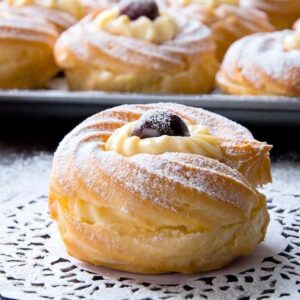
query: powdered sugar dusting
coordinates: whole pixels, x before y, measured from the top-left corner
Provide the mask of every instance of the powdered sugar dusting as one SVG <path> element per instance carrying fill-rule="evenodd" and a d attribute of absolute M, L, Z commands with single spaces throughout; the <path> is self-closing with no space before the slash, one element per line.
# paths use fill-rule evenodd
<path fill-rule="evenodd" d="M 99 198 L 108 203 L 118 201 L 120 193 L 124 193 L 134 201 L 142 199 L 152 202 L 161 207 L 178 213 L 178 202 L 180 198 L 187 197 L 187 192 L 193 190 L 199 195 L 203 195 L 214 201 L 222 201 L 242 209 L 246 214 L 256 202 L 256 196 L 246 180 L 236 171 L 216 161 L 198 155 L 169 153 L 158 155 L 143 154 L 127 158 L 112 151 L 104 151 L 103 146 L 109 135 L 126 122 L 131 122 L 137 120 L 147 111 L 166 110 L 176 114 L 193 125 L 206 125 L 215 136 L 224 137 L 233 141 L 237 141 L 241 139 L 254 140 L 248 130 L 237 124 L 225 118 L 203 110 L 172 103 L 159 103 L 161 104 L 137 105 L 126 105 L 107 110 L 91 117 L 75 128 L 61 143 L 55 155 L 52 176 L 55 181 L 55 189 L 59 185 L 65 195 L 82 199 L 86 197 L 85 191 L 89 191 L 90 199 L 97 202 Z"/>
<path fill-rule="evenodd" d="M 296 32 L 288 30 L 271 33 L 260 33 L 245 37 L 231 46 L 225 57 L 222 67 L 222 72 L 232 81 L 238 84 L 248 86 L 261 90 L 265 93 L 283 95 L 288 94 L 296 95 L 300 93 L 300 50 L 285 51 L 284 46 L 284 38 Z"/>
<path fill-rule="evenodd" d="M 147 121 L 151 122 L 151 128 L 159 132 L 167 132 L 171 126 L 171 117 L 169 113 L 169 112 L 162 110 L 151 110 L 153 111 L 149 111 L 142 115 L 137 125 L 140 124 L 145 123 L 143 122 Z"/>
<path fill-rule="evenodd" d="M 115 64 L 118 68 L 113 71 L 119 71 L 128 68 L 128 64 L 136 70 L 139 69 L 143 72 L 147 68 L 158 71 L 163 71 L 172 73 L 187 68 L 186 63 L 189 59 L 190 55 L 194 57 L 202 57 L 203 53 L 212 53 L 215 47 L 210 30 L 206 27 L 198 22 L 170 11 L 180 29 L 176 37 L 172 40 L 162 44 L 158 45 L 130 37 L 113 35 L 95 28 L 94 23 L 94 19 L 95 15 L 90 15 L 66 32 L 62 34 L 58 42 L 58 47 L 67 45 L 70 49 L 77 57 L 80 61 L 94 61 L 95 57 L 91 57 L 90 45 L 111 58 L 115 63 L 109 66 L 111 67 Z M 151 56 L 151 64 L 145 64 L 145 61 Z M 79 43 L 84 46 L 78 48 Z M 102 60 L 101 65 L 104 65 Z"/>

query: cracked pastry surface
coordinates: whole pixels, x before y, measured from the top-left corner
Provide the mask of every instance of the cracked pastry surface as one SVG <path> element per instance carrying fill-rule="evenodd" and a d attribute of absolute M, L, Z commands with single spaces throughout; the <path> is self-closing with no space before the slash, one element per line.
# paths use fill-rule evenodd
<path fill-rule="evenodd" d="M 50 183 L 49 204 L 51 215 L 57 222 L 63 239 L 69 253 L 77 258 L 94 264 L 131 272 L 146 273 L 156 273 L 177 272 L 190 273 L 220 268 L 239 256 L 249 254 L 264 237 L 269 220 L 265 197 L 255 189 L 256 185 L 271 181 L 269 164 L 263 164 L 269 157 L 270 146 L 254 140 L 250 132 L 241 126 L 222 117 L 206 111 L 175 104 L 126 105 L 107 110 L 91 117 L 78 126 L 63 140 L 55 154 Z M 213 159 L 199 149 L 198 154 L 185 152 L 184 142 L 178 138 L 178 143 L 183 145 L 183 149 L 173 149 L 168 142 L 160 153 L 132 153 L 126 156 L 108 147 L 109 139 L 113 138 L 118 143 L 113 134 L 128 124 L 135 124 L 131 127 L 130 136 L 138 136 L 142 139 L 159 138 L 167 134 L 174 138 L 194 137 L 190 126 L 202 126 L 208 128 L 210 135 L 218 141 L 212 145 L 219 149 L 222 155 Z M 150 120 L 148 115 L 158 110 L 168 112 L 171 121 L 158 126 L 155 122 L 161 118 L 155 117 Z M 256 164 L 264 166 L 256 168 L 255 180 L 248 171 Z"/>
<path fill-rule="evenodd" d="M 215 45 L 209 29 L 203 25 L 180 15 L 171 13 L 165 14 L 160 12 L 158 16 L 152 20 L 145 16 L 141 15 L 133 21 L 125 14 L 121 14 L 120 10 L 114 16 L 115 10 L 107 10 L 91 14 L 75 26 L 63 33 L 56 44 L 55 51 L 56 60 L 59 66 L 65 70 L 69 86 L 73 90 L 96 90 L 130 92 L 165 93 L 202 93 L 210 91 L 214 85 L 214 77 L 218 67 L 215 55 Z"/>
<path fill-rule="evenodd" d="M 300 96 L 300 35 L 297 31 L 286 30 L 272 33 L 260 33 L 249 36 L 242 39 L 233 44 L 228 51 L 225 57 L 220 70 L 217 75 L 217 82 L 223 91 L 232 94 L 257 95 Z"/>

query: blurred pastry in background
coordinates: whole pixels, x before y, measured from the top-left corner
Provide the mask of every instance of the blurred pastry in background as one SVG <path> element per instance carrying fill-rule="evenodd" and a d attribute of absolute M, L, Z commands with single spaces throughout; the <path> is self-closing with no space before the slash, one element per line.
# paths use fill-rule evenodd
<path fill-rule="evenodd" d="M 33 5 L 50 8 L 64 11 L 70 14 L 76 18 L 79 19 L 81 18 L 87 13 L 86 8 L 84 4 L 84 0 L 46 0 L 48 1 L 42 0 L 5 0 L 8 4 L 16 6 L 22 6 Z"/>
<path fill-rule="evenodd" d="M 239 5 L 239 1 L 241 0 L 164 0 L 164 1 L 169 3 L 169 5 L 174 5 L 187 6 L 191 4 L 199 4 L 212 5 L 217 6 L 224 3 L 229 4 L 235 5 Z"/>
<path fill-rule="evenodd" d="M 269 33 L 259 33 L 244 38 L 234 43 L 229 49 L 225 57 L 220 70 L 217 75 L 217 82 L 220 88 L 227 93 L 241 95 L 266 95 L 289 96 L 300 96 L 300 33 L 290 30 L 286 30 Z"/>
<path fill-rule="evenodd" d="M 267 13 L 273 25 L 279 29 L 286 29 L 291 28 L 293 24 L 300 16 L 300 0 L 240 0 L 240 5 L 243 7 L 254 8 L 258 9 Z"/>
<path fill-rule="evenodd" d="M 217 46 L 217 57 L 220 62 L 223 59 L 224 55 L 231 44 L 235 41 L 247 35 L 259 32 L 269 32 L 274 30 L 274 28 L 269 21 L 267 15 L 263 12 L 259 11 L 255 9 L 243 8 L 234 5 L 226 4 L 220 4 L 213 1 L 208 5 L 200 5 L 195 1 L 190 1 L 191 4 L 188 4 L 182 7 L 177 5 L 177 8 L 189 17 L 194 18 L 205 24 L 212 30 L 214 39 L 215 39 Z"/>
<path fill-rule="evenodd" d="M 20 89 L 41 88 L 45 86 L 49 79 L 57 73 L 58 69 L 54 59 L 53 50 L 54 44 L 59 35 L 59 32 L 56 26 L 43 17 L 43 13 L 38 10 L 24 12 L 17 9 L 10 9 L 5 5 L 0 5 L 0 88 L 5 89 Z"/>
<path fill-rule="evenodd" d="M 160 11 L 156 3 L 150 0 L 142 1 L 126 1 L 115 7 L 99 12 L 93 13 L 61 35 L 55 46 L 55 54 L 58 65 L 65 71 L 70 90 L 97 90 L 127 92 L 162 93 L 207 93 L 213 89 L 215 74 L 218 68 L 218 64 L 215 57 L 215 44 L 209 29 L 195 20 L 191 20 L 178 12 L 169 11 L 165 13 Z"/>
<path fill-rule="evenodd" d="M 55 26 L 59 32 L 62 32 L 76 23 L 76 19 L 74 17 L 67 13 L 53 9 L 40 6 L 33 5 L 19 6 L 8 5 L 3 2 L 0 6 L 0 10 L 3 12 L 10 12 L 16 15 L 16 14 L 21 15 L 28 18 L 32 16 L 38 17 L 47 21 Z"/>

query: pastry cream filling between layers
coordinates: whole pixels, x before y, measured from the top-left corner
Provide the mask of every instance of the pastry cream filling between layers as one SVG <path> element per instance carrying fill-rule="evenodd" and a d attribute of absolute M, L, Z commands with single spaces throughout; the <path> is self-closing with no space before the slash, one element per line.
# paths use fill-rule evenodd
<path fill-rule="evenodd" d="M 296 50 L 300 50 L 300 33 L 295 33 L 293 34 L 287 35 L 284 39 L 283 44 L 285 50 L 288 51 Z"/>
<path fill-rule="evenodd" d="M 126 156 L 131 156 L 142 153 L 155 154 L 160 154 L 168 152 L 188 153 L 197 154 L 216 159 L 221 159 L 222 155 L 219 145 L 218 139 L 214 136 L 211 135 L 208 128 L 200 125 L 192 125 L 188 126 L 190 136 L 180 137 L 182 136 L 169 136 L 165 135 L 157 137 L 141 139 L 136 136 L 130 136 L 132 130 L 137 122 L 131 122 L 116 130 L 107 141 L 105 145 L 105 151 L 115 151 L 120 154 Z"/>
<path fill-rule="evenodd" d="M 171 40 L 175 37 L 179 30 L 177 25 L 175 21 L 169 16 L 165 15 L 161 15 L 154 20 L 153 21 L 148 18 L 143 16 L 138 18 L 137 20 L 131 21 L 127 15 L 120 15 L 118 8 L 113 8 L 100 13 L 95 20 L 95 26 L 99 29 L 103 30 L 115 35 L 121 35 L 135 38 L 158 44 Z"/>

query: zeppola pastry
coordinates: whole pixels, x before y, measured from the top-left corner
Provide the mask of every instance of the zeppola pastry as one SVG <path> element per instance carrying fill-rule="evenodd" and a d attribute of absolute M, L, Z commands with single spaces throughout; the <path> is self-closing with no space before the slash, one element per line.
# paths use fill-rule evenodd
<path fill-rule="evenodd" d="M 197 1 L 190 1 L 186 4 L 176 8 L 183 12 L 188 16 L 196 19 L 211 28 L 215 40 L 217 45 L 217 57 L 220 62 L 223 59 L 224 55 L 231 44 L 235 41 L 247 35 L 259 32 L 267 32 L 274 31 L 274 28 L 269 21 L 267 15 L 263 12 L 256 9 L 248 8 L 244 8 L 229 4 L 216 3 L 212 1 L 210 5 L 199 5 Z"/>
<path fill-rule="evenodd" d="M 54 156 L 50 183 L 49 202 L 51 217 L 56 220 L 63 240 L 70 255 L 93 264 L 131 272 L 146 273 L 155 273 L 178 272 L 187 273 L 211 270 L 224 266 L 238 256 L 249 254 L 259 242 L 264 239 L 269 220 L 265 196 L 256 190 L 255 186 L 271 181 L 269 154 L 271 146 L 255 140 L 247 129 L 225 118 L 204 110 L 171 103 L 143 105 L 126 105 L 101 112 L 86 120 L 64 138 Z"/>
<path fill-rule="evenodd" d="M 58 11 L 50 8 L 46 8 L 41 6 L 31 5 L 21 6 L 7 5 L 4 3 L 0 5 L 0 12 L 4 13 L 10 12 L 11 14 L 23 16 L 24 18 L 24 23 L 32 17 L 42 19 L 52 24 L 56 27 L 59 32 L 62 32 L 76 23 L 76 20 L 70 15 L 64 12 Z"/>
<path fill-rule="evenodd" d="M 155 2 L 150 0 L 130 1 L 118 6 L 99 12 L 93 13 L 62 34 L 55 46 L 55 54 L 58 65 L 64 69 L 70 89 L 75 90 L 96 90 L 130 92 L 161 93 L 205 93 L 211 91 L 214 86 L 214 80 L 218 65 L 215 56 L 215 46 L 209 29 L 198 22 L 170 11 L 166 13 L 160 12 Z"/>
<path fill-rule="evenodd" d="M 53 50 L 54 44 L 59 35 L 58 28 L 44 17 L 43 11 L 35 10 L 22 11 L 8 7 L 5 4 L 0 6 L 0 88 L 4 89 L 19 88 L 17 89 L 37 88 L 44 87 L 49 79 L 57 73 L 58 69 L 54 59 Z M 49 12 L 48 19 L 55 19 L 56 17 Z M 59 24 L 62 24 L 63 20 L 59 20 Z"/>
<path fill-rule="evenodd" d="M 293 24 L 300 16 L 300 0 L 240 0 L 241 6 L 245 7 L 249 7 L 258 9 L 267 13 L 271 21 L 277 28 L 282 29 L 286 29 L 291 28 Z"/>
<path fill-rule="evenodd" d="M 217 75 L 217 82 L 220 88 L 224 91 L 231 94 L 254 95 L 300 96 L 300 32 L 288 30 L 271 33 L 259 33 L 244 38 L 234 43 L 228 51 L 225 57 L 220 70 Z"/>

